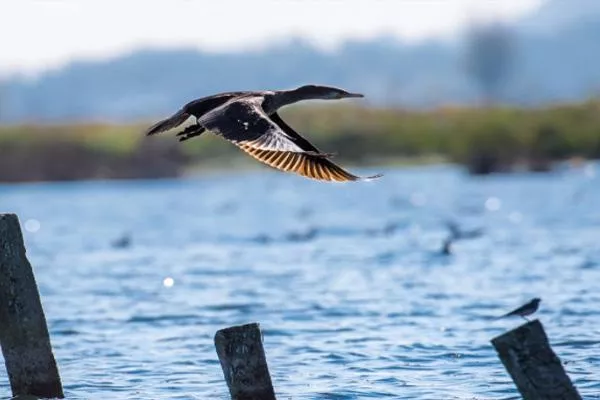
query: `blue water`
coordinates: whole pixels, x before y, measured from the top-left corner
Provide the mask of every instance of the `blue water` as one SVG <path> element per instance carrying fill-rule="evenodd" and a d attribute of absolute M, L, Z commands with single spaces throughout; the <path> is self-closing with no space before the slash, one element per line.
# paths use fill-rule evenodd
<path fill-rule="evenodd" d="M 337 399 L 390 398 L 415 399 L 515 399 L 519 396 L 490 343 L 492 338 L 523 323 L 520 319 L 492 320 L 537 295 L 543 299 L 538 316 L 572 380 L 586 399 L 600 398 L 600 178 L 594 175 L 597 167 L 563 169 L 547 174 L 525 174 L 470 177 L 457 168 L 445 166 L 388 170 L 380 181 L 349 184 L 324 184 L 276 172 L 218 175 L 182 180 L 139 182 L 99 182 L 0 186 L 0 210 L 19 213 L 47 317 L 53 346 L 68 399 L 191 399 L 228 398 L 228 393 L 213 345 L 213 336 L 219 328 L 256 321 L 262 325 L 268 362 L 279 399 Z M 441 242 L 447 235 L 444 219 L 458 220 L 465 229 L 483 228 L 482 237 L 455 242 L 452 256 L 440 255 Z M 10 396 L 5 370 L 0 371 L 1 397 Z M 112 242 L 129 233 L 132 245 L 123 248 L 113 247 Z"/>

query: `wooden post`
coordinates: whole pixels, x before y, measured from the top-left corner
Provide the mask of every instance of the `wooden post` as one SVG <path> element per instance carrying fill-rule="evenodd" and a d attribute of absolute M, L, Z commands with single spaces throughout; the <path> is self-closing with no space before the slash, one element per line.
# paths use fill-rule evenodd
<path fill-rule="evenodd" d="M 580 396 L 564 370 L 560 361 L 551 348 L 542 325 L 537 319 L 495 338 L 491 341 L 506 369 L 516 385 L 524 400 L 582 400 Z"/>
<path fill-rule="evenodd" d="M 13 396 L 21 396 L 30 395 L 47 398 L 64 398 L 62 386 L 55 359 L 52 352 L 48 330 L 37 287 L 31 266 L 26 257 L 26 252 L 18 218 L 15 214 L 0 214 L 0 341 Z"/>
<path fill-rule="evenodd" d="M 262 335 L 258 323 L 252 323 L 245 325 L 232 327 L 220 330 L 216 334 L 214 340 L 217 353 L 232 400 L 276 400 L 262 343 Z"/>

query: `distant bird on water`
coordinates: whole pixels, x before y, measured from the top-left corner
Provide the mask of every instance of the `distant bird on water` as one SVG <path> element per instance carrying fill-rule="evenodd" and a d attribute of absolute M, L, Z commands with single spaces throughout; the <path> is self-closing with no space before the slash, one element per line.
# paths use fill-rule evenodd
<path fill-rule="evenodd" d="M 112 242 L 112 246 L 115 248 L 126 248 L 130 246 L 132 241 L 132 239 L 130 235 L 126 233 L 124 235 L 117 239 Z"/>
<path fill-rule="evenodd" d="M 441 252 L 442 255 L 451 255 L 452 253 L 452 246 L 453 240 L 450 236 L 443 241 Z"/>
<path fill-rule="evenodd" d="M 292 90 L 270 91 L 250 91 L 228 92 L 202 98 L 189 102 L 173 115 L 153 125 L 146 131 L 146 135 L 152 135 L 172 129 L 182 124 L 191 116 L 196 117 L 196 122 L 177 134 L 181 142 L 200 135 L 205 131 L 209 130 L 231 142 L 245 152 L 259 161 L 279 170 L 296 173 L 305 177 L 325 181 L 336 181 L 340 182 L 377 179 L 383 175 L 360 177 L 352 174 L 331 161 L 332 153 L 323 153 L 283 121 L 277 112 L 280 108 L 303 100 L 323 99 L 363 98 L 362 94 L 348 92 L 342 89 L 326 86 L 306 85 Z"/>
<path fill-rule="evenodd" d="M 446 220 L 445 223 L 446 226 L 450 232 L 451 236 L 454 240 L 465 239 L 472 239 L 480 237 L 483 233 L 483 229 L 474 229 L 469 231 L 465 231 L 461 229 L 459 225 L 454 221 L 450 220 Z"/>
<path fill-rule="evenodd" d="M 529 302 L 522 306 L 498 318 L 502 318 L 514 316 L 519 316 L 527 320 L 529 320 L 526 317 L 534 313 L 538 310 L 541 299 L 539 298 L 534 298 Z"/>

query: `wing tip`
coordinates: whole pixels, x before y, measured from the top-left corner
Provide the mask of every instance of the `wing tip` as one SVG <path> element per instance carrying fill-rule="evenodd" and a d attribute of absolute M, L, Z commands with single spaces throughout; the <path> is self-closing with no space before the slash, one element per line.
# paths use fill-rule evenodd
<path fill-rule="evenodd" d="M 365 181 L 373 181 L 378 179 L 384 176 L 385 175 L 380 173 L 378 174 L 366 177 L 361 178 L 360 180 Z"/>
<path fill-rule="evenodd" d="M 310 178 L 325 182 L 341 183 L 358 182 L 360 181 L 365 182 L 373 181 L 378 179 L 384 176 L 383 174 L 378 174 L 366 177 L 362 177 L 350 174 L 348 176 L 344 176 L 343 179 L 325 179 L 318 177 L 308 176 Z"/>
<path fill-rule="evenodd" d="M 173 128 L 182 124 L 190 115 L 183 110 L 179 110 L 178 112 L 171 116 L 154 124 L 145 130 L 145 136 L 150 136 L 158 134 L 169 130 Z"/>
<path fill-rule="evenodd" d="M 144 133 L 145 136 L 152 136 L 157 134 L 163 131 L 160 130 L 151 128 L 149 129 L 147 129 Z"/>

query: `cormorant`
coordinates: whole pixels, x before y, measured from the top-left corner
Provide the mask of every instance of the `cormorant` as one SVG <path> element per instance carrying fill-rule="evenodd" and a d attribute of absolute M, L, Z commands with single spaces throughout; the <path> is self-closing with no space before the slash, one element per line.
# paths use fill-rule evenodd
<path fill-rule="evenodd" d="M 200 135 L 205 131 L 209 130 L 231 142 L 248 154 L 263 163 L 280 170 L 292 172 L 310 178 L 325 181 L 346 181 L 369 180 L 379 178 L 381 174 L 368 177 L 360 177 L 352 174 L 329 160 L 331 153 L 323 153 L 283 121 L 277 112 L 281 107 L 305 100 L 314 99 L 329 99 L 360 98 L 365 96 L 358 93 L 351 93 L 341 89 L 327 86 L 307 85 L 291 90 L 269 91 L 243 91 L 222 93 L 198 99 L 188 103 L 172 116 L 153 125 L 146 131 L 146 135 L 152 135 L 172 129 L 182 124 L 191 116 L 196 117 L 196 122 L 177 134 L 181 142 Z"/>

